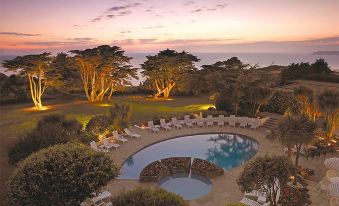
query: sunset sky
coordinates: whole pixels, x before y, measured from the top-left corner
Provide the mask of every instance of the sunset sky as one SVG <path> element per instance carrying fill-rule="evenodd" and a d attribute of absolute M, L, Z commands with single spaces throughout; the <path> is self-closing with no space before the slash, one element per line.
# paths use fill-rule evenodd
<path fill-rule="evenodd" d="M 120 0 L 0 0 L 0 54 L 24 53 L 46 51 L 56 52 L 79 48 L 87 48 L 103 44 L 117 45 L 130 52 L 153 52 L 165 48 L 184 49 L 196 52 L 311 52 L 319 50 L 339 50 L 339 26 L 338 22 L 339 0 L 244 0 L 146 0 L 142 1 Z"/>

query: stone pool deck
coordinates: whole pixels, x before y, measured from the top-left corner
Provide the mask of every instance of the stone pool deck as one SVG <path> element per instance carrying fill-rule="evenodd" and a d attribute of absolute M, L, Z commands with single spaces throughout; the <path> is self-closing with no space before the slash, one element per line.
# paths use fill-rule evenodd
<path fill-rule="evenodd" d="M 275 141 L 270 140 L 266 138 L 267 133 L 265 128 L 260 128 L 256 130 L 228 127 L 229 126 L 221 127 L 214 126 L 210 127 L 205 126 L 204 128 L 195 127 L 189 129 L 185 127 L 179 130 L 173 129 L 170 131 L 161 131 L 155 134 L 150 131 L 145 129 L 132 128 L 130 129 L 142 135 L 138 140 L 130 138 L 128 142 L 121 145 L 119 149 L 111 152 L 111 156 L 115 163 L 120 166 L 131 155 L 147 146 L 164 140 L 182 136 L 209 133 L 231 133 L 249 136 L 254 139 L 260 144 L 258 152 L 254 157 L 274 154 L 281 155 L 283 150 L 281 144 Z M 225 170 L 225 174 L 211 180 L 213 185 L 210 193 L 199 199 L 190 201 L 190 206 L 223 206 L 227 203 L 239 202 L 243 196 L 236 182 L 236 179 L 243 169 L 243 165 L 229 170 Z M 137 187 L 157 187 L 157 184 L 149 183 L 141 183 L 137 180 L 113 180 L 104 188 L 111 192 L 113 196 L 119 193 L 120 191 L 133 189 Z M 310 181 L 309 187 L 312 201 L 314 206 L 325 206 L 330 205 L 326 194 L 318 189 L 317 182 Z M 317 174 L 319 169 L 320 176 L 325 174 L 325 168 L 323 165 L 324 156 L 319 158 L 311 159 L 310 160 L 302 159 L 300 163 L 316 169 Z"/>

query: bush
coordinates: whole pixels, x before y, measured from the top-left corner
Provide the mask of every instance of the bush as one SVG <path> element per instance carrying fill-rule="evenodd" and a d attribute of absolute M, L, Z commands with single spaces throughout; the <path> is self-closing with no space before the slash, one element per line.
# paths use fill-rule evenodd
<path fill-rule="evenodd" d="M 111 125 L 111 118 L 105 115 L 98 115 L 96 116 L 92 117 L 87 124 L 85 130 L 84 139 L 89 140 L 98 140 L 98 136 L 106 131 L 109 126 Z"/>
<path fill-rule="evenodd" d="M 283 115 L 291 105 L 295 104 L 297 100 L 296 100 L 291 92 L 278 91 L 276 92 L 275 92 L 269 101 L 268 104 L 263 107 L 262 110 L 265 111 L 273 113 L 275 113 Z"/>
<path fill-rule="evenodd" d="M 215 102 L 215 106 L 217 110 L 225 111 L 229 113 L 235 112 L 234 111 L 233 107 L 232 102 L 231 102 L 226 98 L 224 98 L 220 96 L 216 98 Z"/>
<path fill-rule="evenodd" d="M 113 198 L 112 202 L 114 206 L 188 206 L 188 202 L 186 202 L 183 198 L 178 195 L 177 194 L 168 192 L 163 189 L 148 189 L 138 188 L 136 189 L 122 192 L 117 196 Z"/>
<path fill-rule="evenodd" d="M 8 198 L 11 204 L 24 206 L 29 205 L 40 206 L 48 204 L 55 205 L 78 205 L 93 192 L 97 190 L 118 175 L 118 169 L 106 154 L 100 153 L 94 151 L 88 147 L 77 143 L 71 143 L 63 145 L 58 145 L 41 150 L 33 154 L 20 162 L 13 174 L 9 179 Z"/>
<path fill-rule="evenodd" d="M 232 204 L 227 204 L 224 206 L 248 206 L 242 203 L 230 203 Z"/>
<path fill-rule="evenodd" d="M 23 139 L 18 142 L 13 148 L 11 148 L 8 154 L 9 159 L 9 163 L 13 164 L 18 162 L 20 160 L 25 158 L 34 152 L 39 150 L 56 144 L 65 143 L 75 140 L 79 140 L 81 138 L 82 126 L 83 125 L 74 119 L 68 120 L 62 115 L 49 115 L 43 117 L 37 124 L 37 126 L 30 132 L 25 135 Z"/>

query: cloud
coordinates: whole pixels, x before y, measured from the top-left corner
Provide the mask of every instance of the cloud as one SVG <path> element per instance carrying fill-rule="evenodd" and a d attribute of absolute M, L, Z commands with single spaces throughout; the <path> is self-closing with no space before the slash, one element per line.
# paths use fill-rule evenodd
<path fill-rule="evenodd" d="M 196 9 L 191 11 L 193 13 L 198 13 L 203 11 L 203 9 Z"/>
<path fill-rule="evenodd" d="M 196 45 L 215 44 L 223 44 L 230 41 L 239 40 L 239 39 L 232 38 L 218 39 L 185 39 L 165 40 L 159 40 L 154 38 L 151 38 L 147 39 L 128 39 L 117 41 L 115 41 L 115 43 L 123 45 L 133 45 L 137 44 L 152 45 L 169 45 L 173 46 L 180 45 Z"/>
<path fill-rule="evenodd" d="M 149 26 L 141 27 L 144 29 L 157 29 L 162 28 L 165 26 L 158 25 L 156 26 Z"/>
<path fill-rule="evenodd" d="M 22 45 L 29 46 L 39 46 L 54 47 L 65 46 L 84 45 L 94 43 L 95 39 L 94 38 L 86 37 L 80 37 L 78 38 L 66 38 L 61 40 L 47 41 L 29 41 L 13 44 L 12 46 Z"/>
<path fill-rule="evenodd" d="M 196 1 L 186 1 L 184 4 L 184 6 L 189 6 L 196 3 L 194 2 Z"/>
<path fill-rule="evenodd" d="M 25 33 L 11 32 L 0 32 L 0 35 L 16 36 L 25 36 L 30 37 L 37 36 L 41 36 L 41 34 L 31 34 Z"/>
<path fill-rule="evenodd" d="M 194 10 L 191 11 L 191 13 L 200 13 L 204 11 L 214 11 L 226 9 L 225 8 L 229 5 L 225 3 L 226 4 L 218 4 L 213 7 L 204 7 L 198 8 Z"/>
<path fill-rule="evenodd" d="M 92 23 L 100 21 L 104 19 L 104 17 L 108 19 L 112 19 L 118 17 L 126 16 L 132 14 L 132 11 L 128 10 L 130 9 L 141 5 L 141 3 L 135 2 L 137 3 L 132 3 L 121 6 L 114 6 L 109 8 L 102 14 L 90 20 Z M 125 3 L 128 1 L 120 1 Z"/>

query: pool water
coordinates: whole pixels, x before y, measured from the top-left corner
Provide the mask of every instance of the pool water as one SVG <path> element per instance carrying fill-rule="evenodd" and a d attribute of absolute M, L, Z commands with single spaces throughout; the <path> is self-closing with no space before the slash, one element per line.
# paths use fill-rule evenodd
<path fill-rule="evenodd" d="M 191 174 L 183 173 L 181 174 L 176 174 L 169 177 L 164 178 L 159 181 L 159 185 L 167 191 L 176 193 L 183 197 L 186 200 L 191 200 L 199 198 L 207 194 L 211 191 L 212 187 L 211 181 L 207 178 L 202 176 Z"/>
<path fill-rule="evenodd" d="M 132 155 L 124 162 L 120 171 L 119 179 L 139 179 L 139 176 L 143 168 L 154 161 L 170 157 L 189 157 L 207 160 L 227 170 L 239 166 L 254 156 L 259 148 L 259 144 L 254 139 L 244 136 L 236 134 L 202 134 L 200 135 L 185 136 L 167 140 L 148 146 Z"/>

